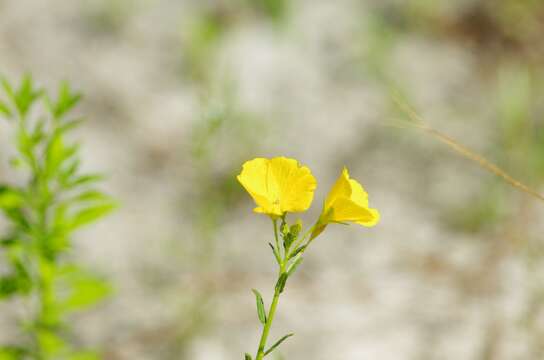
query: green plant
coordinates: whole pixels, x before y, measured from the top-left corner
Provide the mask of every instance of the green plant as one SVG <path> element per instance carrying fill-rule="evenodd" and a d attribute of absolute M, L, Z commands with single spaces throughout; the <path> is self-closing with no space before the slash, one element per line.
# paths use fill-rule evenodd
<path fill-rule="evenodd" d="M 317 183 L 309 168 L 299 164 L 297 160 L 283 157 L 277 157 L 272 159 L 258 158 L 245 162 L 237 179 L 253 199 L 258 207 L 254 208 L 255 213 L 268 215 L 273 223 L 274 243 L 269 243 L 278 265 L 278 276 L 274 288 L 274 295 L 268 311 L 266 313 L 263 297 L 256 289 L 252 290 L 256 298 L 258 319 L 263 326 L 255 360 L 261 360 L 272 352 L 287 339 L 295 334 L 286 334 L 270 346 L 266 345 L 281 295 L 284 291 L 288 280 L 294 273 L 303 260 L 304 255 L 310 245 L 325 229 L 328 225 L 338 223 L 346 225 L 352 223 L 367 227 L 375 226 L 379 222 L 380 214 L 376 209 L 369 208 L 368 195 L 360 183 L 350 177 L 348 170 L 345 167 L 324 201 L 321 214 L 313 225 L 304 232 L 302 221 L 298 220 L 289 226 L 287 219 L 288 213 L 303 212 L 309 208 L 312 202 Z M 251 354 L 245 352 L 245 360 L 253 360 Z"/>
<path fill-rule="evenodd" d="M 110 293 L 110 286 L 99 277 L 80 267 L 70 257 L 73 233 L 83 226 L 91 223 L 112 211 L 115 205 L 111 198 L 95 188 L 95 184 L 102 178 L 98 175 L 81 173 L 80 167 L 79 144 L 70 142 L 66 137 L 81 123 L 81 119 L 70 117 L 69 113 L 81 99 L 80 95 L 73 92 L 67 83 L 61 83 L 56 99 L 52 99 L 45 91 L 36 88 L 30 76 L 26 76 L 16 89 L 5 78 L 1 84 L 6 96 L 4 101 L 0 99 L 0 116 L 8 120 L 13 132 L 15 154 L 11 161 L 12 168 L 20 173 L 19 181 L 9 182 L 2 178 L 0 184 L 0 210 L 8 224 L 0 238 L 0 254 L 7 270 L 0 275 L 0 300 L 16 299 L 25 306 L 24 317 L 19 319 L 17 343 L 0 347 L 0 359 L 95 359 L 99 357 L 95 352 L 79 350 L 70 341 L 69 315 L 93 305 Z"/>

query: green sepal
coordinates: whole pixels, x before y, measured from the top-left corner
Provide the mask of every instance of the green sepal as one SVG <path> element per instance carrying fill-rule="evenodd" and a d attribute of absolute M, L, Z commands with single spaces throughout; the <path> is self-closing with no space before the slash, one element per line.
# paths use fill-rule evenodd
<path fill-rule="evenodd" d="M 264 302 L 262 297 L 260 293 L 255 289 L 252 289 L 252 292 L 255 294 L 256 300 L 257 309 L 258 317 L 260 321 L 263 325 L 266 324 L 267 319 L 266 318 L 266 314 L 264 306 Z"/>
<path fill-rule="evenodd" d="M 245 353 L 245 360 L 252 360 L 252 356 L 248 353 Z"/>
<path fill-rule="evenodd" d="M 264 356 L 268 355 L 270 353 L 284 341 L 288 338 L 294 335 L 294 333 L 291 333 L 286 335 L 281 338 L 268 349 L 264 354 Z"/>
<path fill-rule="evenodd" d="M 295 224 L 291 225 L 289 232 L 293 235 L 294 238 L 297 238 L 300 233 L 302 229 L 302 222 L 299 218 Z"/>

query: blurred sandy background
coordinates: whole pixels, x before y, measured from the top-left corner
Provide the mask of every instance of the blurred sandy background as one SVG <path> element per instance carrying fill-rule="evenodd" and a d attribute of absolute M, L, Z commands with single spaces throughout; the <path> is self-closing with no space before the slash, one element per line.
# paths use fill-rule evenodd
<path fill-rule="evenodd" d="M 465 0 L 461 1 L 281 0 L 179 1 L 169 0 L 0 0 L 0 73 L 15 82 L 25 71 L 51 90 L 64 78 L 86 96 L 78 111 L 89 119 L 79 133 L 87 168 L 108 173 L 105 189 L 122 203 L 117 213 L 80 234 L 74 255 L 111 280 L 117 291 L 107 302 L 75 319 L 80 343 L 105 349 L 105 359 L 241 359 L 244 351 L 254 352 L 260 332 L 250 288 L 259 288 L 270 302 L 275 272 L 273 257 L 267 245 L 272 233 L 268 218 L 252 214 L 253 203 L 234 180 L 243 162 L 254 157 L 283 155 L 297 158 L 312 169 L 319 183 L 313 210 L 302 218 L 313 220 L 326 193 L 344 164 L 369 191 L 371 204 L 382 212 L 382 223 L 373 229 L 333 226 L 314 245 L 281 300 L 271 339 L 292 331 L 297 334 L 281 348 L 283 359 L 337 360 L 462 359 L 544 359 L 544 279 L 542 268 L 543 205 L 508 186 L 418 131 L 388 126 L 402 117 L 391 101 L 393 90 L 402 94 L 430 123 L 485 156 L 536 189 L 544 190 L 544 3 L 539 0 Z M 0 339 L 10 337 L 9 304 L 0 307 Z M 6 177 L 8 140 L 2 131 L 0 146 L 0 176 Z"/>

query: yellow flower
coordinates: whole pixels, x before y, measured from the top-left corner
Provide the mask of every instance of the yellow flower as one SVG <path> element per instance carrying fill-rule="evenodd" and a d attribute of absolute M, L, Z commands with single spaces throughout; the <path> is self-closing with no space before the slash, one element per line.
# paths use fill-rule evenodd
<path fill-rule="evenodd" d="M 368 199 L 368 195 L 361 185 L 355 180 L 350 178 L 347 168 L 344 168 L 340 176 L 332 188 L 325 201 L 322 213 L 318 222 L 311 236 L 312 239 L 319 235 L 329 223 L 339 223 L 352 222 L 367 227 L 371 227 L 377 224 L 380 218 L 379 212 L 375 209 L 369 208 Z"/>
<path fill-rule="evenodd" d="M 256 212 L 266 214 L 274 218 L 281 217 L 287 212 L 301 212 L 307 210 L 312 202 L 317 183 L 309 168 L 304 166 L 300 166 L 296 160 L 283 157 L 277 157 L 272 159 L 258 158 L 248 161 L 244 163 L 241 174 L 237 176 L 237 179 L 248 192 L 258 206 L 253 210 Z"/>

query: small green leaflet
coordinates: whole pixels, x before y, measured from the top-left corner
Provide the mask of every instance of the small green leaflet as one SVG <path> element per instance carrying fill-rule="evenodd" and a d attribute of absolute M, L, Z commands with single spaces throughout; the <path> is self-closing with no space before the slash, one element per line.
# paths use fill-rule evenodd
<path fill-rule="evenodd" d="M 258 317 L 260 321 L 263 325 L 266 324 L 266 315 L 264 307 L 264 303 L 263 299 L 261 295 L 256 289 L 252 289 L 252 292 L 255 294 L 257 307 Z"/>

